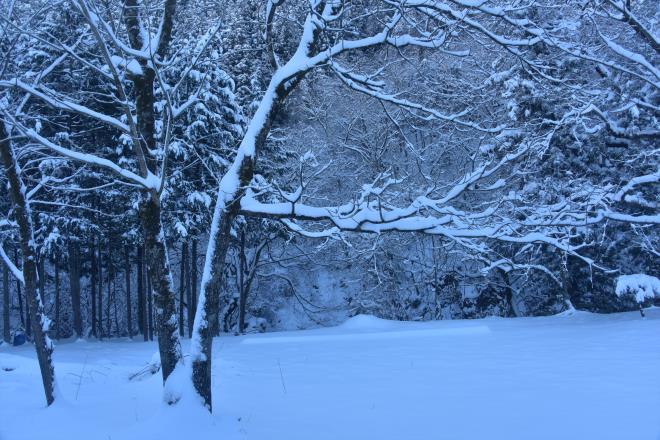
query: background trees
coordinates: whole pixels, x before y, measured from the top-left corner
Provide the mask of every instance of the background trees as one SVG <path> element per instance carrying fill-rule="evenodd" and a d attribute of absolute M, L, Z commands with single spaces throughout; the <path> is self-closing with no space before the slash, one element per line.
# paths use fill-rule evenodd
<path fill-rule="evenodd" d="M 211 339 L 219 332 L 242 332 L 334 323 L 347 315 L 369 313 L 393 319 L 414 320 L 550 314 L 575 307 L 601 312 L 637 307 L 628 297 L 611 295 L 619 274 L 654 273 L 658 255 L 658 39 L 653 30 L 659 13 L 651 2 L 586 1 L 521 3 L 506 1 L 328 1 L 100 2 L 80 0 L 62 3 L 45 1 L 9 3 L 2 18 L 1 111 L 32 211 L 38 289 L 58 337 L 132 337 L 136 331 L 159 341 L 164 381 L 181 361 L 178 337 L 191 334 L 194 384 L 210 409 Z M 8 280 L 3 292 L 4 328 L 30 328 L 24 290 Z M 14 202 L 6 196 L 0 200 L 5 217 L 0 226 L 8 260 L 23 261 Z"/>

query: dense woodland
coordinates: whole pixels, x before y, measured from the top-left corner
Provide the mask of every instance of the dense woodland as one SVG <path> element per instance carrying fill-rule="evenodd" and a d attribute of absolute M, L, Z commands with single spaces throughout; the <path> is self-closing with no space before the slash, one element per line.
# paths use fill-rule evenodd
<path fill-rule="evenodd" d="M 421 320 L 548 315 L 574 309 L 608 313 L 650 305 L 654 298 L 614 294 L 618 276 L 632 274 L 660 275 L 660 154 L 660 10 L 656 1 L 604 0 L 419 0 L 262 0 L 0 0 L 0 156 L 0 251 L 2 255 L 3 337 L 7 344 L 21 330 L 37 348 L 48 401 L 52 402 L 52 338 L 141 338 L 158 341 L 164 382 L 178 366 L 190 361 L 193 386 L 211 409 L 211 340 L 214 335 L 331 325 L 360 313 L 398 320 Z M 184 361 L 179 340 L 192 337 L 191 356 Z"/>

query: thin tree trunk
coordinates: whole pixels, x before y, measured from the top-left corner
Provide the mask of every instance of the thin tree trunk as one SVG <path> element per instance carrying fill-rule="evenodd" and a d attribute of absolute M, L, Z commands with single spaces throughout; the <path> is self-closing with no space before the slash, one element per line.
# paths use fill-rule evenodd
<path fill-rule="evenodd" d="M 190 278 L 190 282 L 188 306 L 188 333 L 189 337 L 192 337 L 193 327 L 197 304 L 197 240 L 193 238 L 191 249 L 190 268 L 189 272 Z"/>
<path fill-rule="evenodd" d="M 141 245 L 137 249 L 137 267 L 138 311 L 138 325 L 141 333 L 142 333 L 144 341 L 148 341 L 148 332 L 146 316 L 145 286 L 145 277 L 144 264 L 143 249 Z"/>
<path fill-rule="evenodd" d="M 39 292 L 40 298 L 43 304 L 45 304 L 45 284 L 46 280 L 45 259 L 45 255 L 40 255 L 38 259 L 38 263 L 37 267 L 38 269 L 39 285 Z"/>
<path fill-rule="evenodd" d="M 116 284 L 115 282 L 115 287 L 113 290 L 113 309 L 114 313 L 115 331 L 115 336 L 117 337 L 121 336 L 120 326 L 119 326 L 117 298 L 116 299 L 117 292 L 116 288 Z"/>
<path fill-rule="evenodd" d="M 245 316 L 246 310 L 247 292 L 245 280 L 246 271 L 247 262 L 246 264 L 245 243 L 245 232 L 243 228 L 241 231 L 239 255 L 239 309 L 238 332 L 242 334 L 245 328 Z"/>
<path fill-rule="evenodd" d="M 55 285 L 55 323 L 56 327 L 55 334 L 55 338 L 59 339 L 61 332 L 60 312 L 61 308 L 60 301 L 60 274 L 59 263 L 57 259 L 57 255 L 56 253 L 55 270 L 55 277 L 54 281 Z"/>
<path fill-rule="evenodd" d="M 113 291 L 114 271 L 113 262 L 111 256 L 112 255 L 111 244 L 112 240 L 109 240 L 108 243 L 107 274 L 107 295 L 105 316 L 106 320 L 105 332 L 108 337 L 111 337 L 112 331 L 112 316 L 111 318 L 112 303 L 114 299 Z"/>
<path fill-rule="evenodd" d="M 148 328 L 149 340 L 153 341 L 154 337 L 153 320 L 153 293 L 151 283 L 151 279 L 149 276 L 149 269 L 147 269 L 147 303 L 148 301 L 147 311 L 148 317 L 147 315 Z"/>
<path fill-rule="evenodd" d="M 18 278 L 16 281 L 16 287 L 17 295 L 19 306 L 19 315 L 23 331 L 27 331 L 26 318 L 24 314 L 23 300 L 22 293 L 21 282 Z M 16 248 L 14 251 L 14 260 L 17 268 L 19 264 L 19 256 L 18 251 Z M 0 124 L 2 124 L 1 120 Z"/>
<path fill-rule="evenodd" d="M 79 244 L 69 241 L 68 249 L 69 263 L 69 281 L 71 300 L 74 322 L 74 330 L 78 339 L 83 337 L 81 306 L 80 281 L 80 270 L 77 246 Z"/>
<path fill-rule="evenodd" d="M 91 307 L 91 332 L 94 337 L 98 337 L 97 330 L 97 300 L 96 295 L 97 281 L 97 265 L 96 250 L 93 238 L 90 247 L 91 274 L 90 285 Z"/>
<path fill-rule="evenodd" d="M 102 243 L 99 235 L 98 242 L 98 257 L 97 261 L 98 269 L 98 309 L 97 318 L 98 326 L 97 326 L 99 338 L 103 338 L 105 336 L 103 328 L 103 270 L 102 247 Z"/>
<path fill-rule="evenodd" d="M 5 343 L 10 344 L 10 312 L 9 279 L 9 270 L 6 264 L 3 264 L 3 339 Z"/>
<path fill-rule="evenodd" d="M 184 241 L 181 248 L 181 255 L 180 278 L 179 307 L 179 333 L 180 337 L 184 337 L 184 313 L 186 277 L 186 267 L 187 261 L 188 247 L 187 242 Z"/>
<path fill-rule="evenodd" d="M 26 197 L 24 184 L 21 180 L 18 165 L 8 138 L 4 124 L 0 122 L 0 154 L 5 170 L 5 175 L 8 181 L 15 219 L 18 226 L 23 259 L 22 272 L 25 289 L 28 314 L 31 318 L 35 346 L 47 403 L 49 406 L 54 402 L 55 376 L 52 360 L 53 345 L 48 336 L 48 320 L 45 314 L 42 302 L 37 292 L 38 276 L 36 265 L 37 252 L 35 247 L 34 232 L 29 203 Z"/>
<path fill-rule="evenodd" d="M 131 290 L 131 279 L 130 250 L 129 246 L 125 246 L 125 268 L 126 290 L 126 305 L 127 327 L 128 335 L 131 339 L 133 334 L 132 319 L 132 313 Z"/>

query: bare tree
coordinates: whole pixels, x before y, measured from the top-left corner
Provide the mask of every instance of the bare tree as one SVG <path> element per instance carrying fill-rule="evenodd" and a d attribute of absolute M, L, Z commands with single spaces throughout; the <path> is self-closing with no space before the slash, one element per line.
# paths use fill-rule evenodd
<path fill-rule="evenodd" d="M 31 321 L 35 347 L 40 368 L 47 404 L 51 405 L 55 398 L 55 374 L 52 359 L 53 344 L 48 335 L 50 321 L 45 314 L 38 290 L 38 277 L 36 264 L 37 252 L 34 237 L 34 232 L 29 202 L 26 196 L 26 189 L 21 179 L 19 169 L 4 122 L 0 126 L 0 155 L 2 159 L 5 175 L 8 179 L 10 194 L 13 206 L 13 214 L 19 229 L 22 255 L 22 271 L 15 267 L 4 251 L 2 251 L 2 256 L 5 262 L 12 270 L 15 276 L 24 284 L 27 307 Z"/>

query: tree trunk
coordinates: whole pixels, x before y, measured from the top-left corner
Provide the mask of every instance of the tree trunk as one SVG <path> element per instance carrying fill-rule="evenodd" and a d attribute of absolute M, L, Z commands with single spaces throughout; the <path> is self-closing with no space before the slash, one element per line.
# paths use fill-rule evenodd
<path fill-rule="evenodd" d="M 53 345 L 48 336 L 48 320 L 45 314 L 41 300 L 37 291 L 38 279 L 36 264 L 37 253 L 35 248 L 34 231 L 29 204 L 25 193 L 26 189 L 21 179 L 18 165 L 8 138 L 4 124 L 0 122 L 0 154 L 5 170 L 5 175 L 9 184 L 9 190 L 15 218 L 19 228 L 20 241 L 23 258 L 23 276 L 28 314 L 31 318 L 32 330 L 34 337 L 34 342 L 41 373 L 47 404 L 51 405 L 54 401 L 55 376 L 52 360 Z"/>
<path fill-rule="evenodd" d="M 19 315 L 22 329 L 27 332 L 26 318 L 24 313 L 23 300 L 22 293 L 21 282 L 18 278 L 16 281 L 16 287 L 17 295 L 19 306 Z M 17 267 L 19 266 L 19 256 L 18 251 L 16 248 L 14 251 L 14 261 Z M 2 124 L 2 121 L 0 121 L 0 124 Z"/>
<path fill-rule="evenodd" d="M 45 255 L 40 255 L 38 259 L 38 264 L 37 269 L 38 267 L 39 288 L 39 292 L 40 298 L 42 303 L 45 304 L 45 284 L 46 280 L 45 259 Z"/>
<path fill-rule="evenodd" d="M 188 309 L 188 333 L 189 337 L 192 337 L 193 327 L 197 304 L 197 240 L 193 238 L 191 249 L 191 254 L 189 275 L 190 279 Z"/>
<path fill-rule="evenodd" d="M 153 341 L 154 337 L 153 320 L 153 293 L 150 278 L 148 272 L 148 267 L 147 270 L 147 313 L 147 320 L 149 340 Z"/>
<path fill-rule="evenodd" d="M 201 396 L 206 407 L 212 412 L 211 375 L 212 341 L 213 335 L 213 323 L 217 322 L 219 307 L 219 293 L 222 281 L 222 270 L 228 249 L 231 226 L 235 215 L 222 215 L 215 229 L 215 236 L 210 237 L 201 288 L 199 309 L 195 317 L 195 326 L 191 348 L 193 376 L 193 384 L 197 393 Z M 211 260 L 208 255 L 209 251 L 214 256 Z M 238 202 L 232 205 L 237 206 Z"/>
<path fill-rule="evenodd" d="M 6 264 L 3 264 L 3 339 L 5 343 L 10 344 L 10 312 L 9 279 L 9 270 Z"/>
<path fill-rule="evenodd" d="M 246 310 L 247 292 L 245 276 L 247 270 L 247 266 L 245 250 L 245 232 L 243 228 L 241 231 L 239 257 L 239 308 L 238 331 L 241 335 L 245 329 L 245 318 Z"/>
<path fill-rule="evenodd" d="M 114 271 L 113 263 L 111 255 L 112 255 L 112 251 L 111 246 L 112 240 L 108 241 L 107 273 L 107 295 L 105 315 L 106 321 L 105 332 L 108 337 L 111 337 L 112 333 L 112 316 L 111 318 L 112 303 L 114 299 L 113 291 Z"/>
<path fill-rule="evenodd" d="M 125 269 L 126 291 L 126 303 L 127 329 L 129 338 L 132 338 L 133 333 L 132 322 L 132 313 L 131 290 L 131 279 L 130 250 L 129 246 L 125 246 Z"/>
<path fill-rule="evenodd" d="M 83 334 L 81 308 L 80 279 L 80 268 L 77 248 L 78 244 L 70 240 L 68 244 L 69 264 L 69 282 L 72 308 L 74 323 L 74 330 L 78 338 L 83 338 Z"/>
<path fill-rule="evenodd" d="M 97 267 L 96 250 L 93 238 L 90 247 L 91 274 L 90 285 L 91 307 L 91 333 L 94 337 L 98 337 L 97 328 L 97 300 L 96 295 L 97 281 Z"/>
<path fill-rule="evenodd" d="M 184 313 L 186 278 L 186 271 L 188 248 L 187 242 L 182 243 L 181 254 L 180 281 L 179 304 L 179 333 L 180 337 L 184 337 Z"/>
<path fill-rule="evenodd" d="M 515 306 L 513 302 L 513 290 L 511 286 L 510 278 L 508 272 L 502 269 L 498 269 L 501 275 L 503 281 L 505 285 L 505 296 L 507 311 L 506 309 L 505 316 L 508 317 L 517 317 Z"/>
<path fill-rule="evenodd" d="M 57 259 L 57 255 L 56 253 L 55 270 L 55 276 L 54 280 L 55 286 L 55 323 L 56 327 L 55 334 L 55 338 L 60 339 L 61 327 L 60 318 L 61 320 L 60 311 L 60 280 L 59 263 Z"/>
<path fill-rule="evenodd" d="M 115 336 L 117 337 L 121 336 L 121 332 L 120 329 L 118 315 L 119 317 L 118 310 L 118 304 L 117 306 L 118 301 L 116 297 L 117 293 L 116 288 L 116 283 L 115 285 L 115 289 L 113 289 L 113 309 L 114 313 L 115 331 Z"/>
<path fill-rule="evenodd" d="M 145 251 L 148 268 L 148 275 L 154 298 L 153 299 L 163 380 L 165 382 L 181 358 L 181 351 L 180 342 L 177 331 L 177 319 L 174 288 L 168 261 L 167 250 L 165 242 L 165 236 L 161 221 L 160 203 L 157 194 L 144 195 L 140 203 L 139 212 L 145 240 Z M 151 299 L 152 294 L 150 290 L 149 294 Z"/>
<path fill-rule="evenodd" d="M 144 259 L 143 246 L 139 245 L 137 250 L 138 256 L 137 268 L 138 310 L 138 325 L 141 333 L 142 333 L 144 341 L 148 341 L 148 330 L 146 316 L 145 282 Z"/>
<path fill-rule="evenodd" d="M 97 325 L 99 339 L 104 337 L 103 324 L 103 270 L 102 247 L 102 243 L 99 235 L 98 242 L 98 257 L 97 261 L 98 269 L 98 310 L 97 317 L 98 327 Z"/>
<path fill-rule="evenodd" d="M 259 106 L 264 109 L 262 117 L 252 119 L 241 143 L 240 150 L 246 145 L 252 145 L 255 155 L 244 155 L 235 169 L 229 169 L 221 181 L 213 216 L 200 290 L 199 307 L 195 317 L 193 340 L 191 345 L 192 377 L 194 388 L 202 398 L 206 407 L 212 412 L 211 377 L 213 323 L 217 322 L 219 309 L 219 291 L 222 285 L 223 267 L 229 244 L 231 226 L 240 209 L 240 201 L 254 174 L 254 158 L 265 142 L 275 117 L 285 97 L 299 83 L 303 76 L 301 75 L 284 84 L 279 84 L 273 79 Z M 224 183 L 233 189 L 228 194 L 223 188 Z M 233 180 L 237 180 L 238 187 L 234 185 Z"/>

